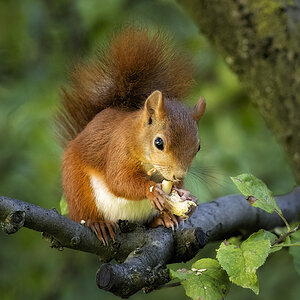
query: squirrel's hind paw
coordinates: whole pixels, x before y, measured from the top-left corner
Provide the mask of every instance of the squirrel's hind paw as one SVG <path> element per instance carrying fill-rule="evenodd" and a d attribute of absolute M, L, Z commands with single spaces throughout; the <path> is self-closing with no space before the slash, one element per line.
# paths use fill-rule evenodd
<path fill-rule="evenodd" d="M 115 233 L 118 226 L 116 223 L 103 220 L 101 221 L 96 221 L 96 222 L 89 219 L 86 224 L 87 226 L 91 228 L 91 230 L 95 233 L 99 240 L 103 242 L 104 245 L 109 245 L 109 236 L 114 242 L 115 240 Z"/>
<path fill-rule="evenodd" d="M 167 228 L 172 228 L 172 230 L 177 229 L 179 225 L 180 221 L 182 221 L 182 219 L 170 213 L 164 212 L 163 212 L 158 216 L 157 216 L 153 219 L 149 225 L 150 228 L 155 228 L 159 226 L 163 226 Z"/>

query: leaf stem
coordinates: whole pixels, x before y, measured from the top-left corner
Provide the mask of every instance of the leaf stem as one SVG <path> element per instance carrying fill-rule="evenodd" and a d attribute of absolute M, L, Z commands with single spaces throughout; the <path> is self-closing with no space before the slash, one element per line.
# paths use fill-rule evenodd
<path fill-rule="evenodd" d="M 160 286 L 154 289 L 158 290 L 160 289 L 173 287 L 180 286 L 181 284 L 181 282 L 176 282 L 172 283 L 166 284 Z"/>
<path fill-rule="evenodd" d="M 289 233 L 291 231 L 290 228 L 290 227 L 287 221 L 279 210 L 275 209 L 275 212 L 278 214 L 285 224 L 288 230 Z"/>
<path fill-rule="evenodd" d="M 300 246 L 300 242 L 296 243 L 288 244 L 283 244 L 277 245 L 279 244 L 271 246 L 272 247 L 287 247 L 296 246 Z"/>

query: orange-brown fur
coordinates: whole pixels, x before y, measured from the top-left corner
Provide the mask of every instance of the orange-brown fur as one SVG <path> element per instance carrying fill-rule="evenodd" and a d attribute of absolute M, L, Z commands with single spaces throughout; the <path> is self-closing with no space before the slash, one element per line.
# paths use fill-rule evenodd
<path fill-rule="evenodd" d="M 199 145 L 197 124 L 204 111 L 201 105 L 195 108 L 193 113 L 176 100 L 181 100 L 186 94 L 192 82 L 192 71 L 189 63 L 168 46 L 168 40 L 160 32 L 152 36 L 145 30 L 137 30 L 128 27 L 120 34 L 115 36 L 105 53 L 101 52 L 96 60 L 88 64 L 77 66 L 72 76 L 71 91 L 64 91 L 63 108 L 58 117 L 61 133 L 66 145 L 63 161 L 63 188 L 68 204 L 70 217 L 77 222 L 83 219 L 96 223 L 104 217 L 96 205 L 89 175 L 94 174 L 103 180 L 108 189 L 113 195 L 133 201 L 147 198 L 154 202 L 157 196 L 157 191 L 151 189 L 156 183 L 146 174 L 146 165 L 157 166 L 161 177 L 176 181 L 178 186 L 182 186 L 184 178 Z M 165 145 L 164 151 L 157 150 L 153 140 L 158 136 L 164 137 Z"/>
<path fill-rule="evenodd" d="M 147 97 L 155 90 L 159 90 L 167 97 L 181 100 L 186 96 L 193 82 L 193 67 L 185 58 L 172 48 L 170 38 L 160 31 L 152 35 L 146 29 L 136 29 L 128 27 L 115 34 L 108 46 L 99 49 L 96 59 L 89 62 L 78 64 L 71 75 L 71 88 L 68 92 L 65 88 L 62 103 L 63 108 L 58 116 L 58 122 L 63 144 L 75 138 L 94 117 L 98 113 L 108 107 L 116 107 L 123 110 L 135 110 L 141 108 Z"/>

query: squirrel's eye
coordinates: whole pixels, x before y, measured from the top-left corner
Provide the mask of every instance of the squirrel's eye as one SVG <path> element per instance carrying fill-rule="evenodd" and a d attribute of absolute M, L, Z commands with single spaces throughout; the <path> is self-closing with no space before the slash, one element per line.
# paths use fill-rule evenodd
<path fill-rule="evenodd" d="M 199 143 L 198 150 L 196 151 L 200 151 L 200 145 Z"/>
<path fill-rule="evenodd" d="M 157 137 L 154 142 L 155 146 L 160 150 L 162 151 L 164 148 L 164 143 L 162 139 L 163 138 Z"/>

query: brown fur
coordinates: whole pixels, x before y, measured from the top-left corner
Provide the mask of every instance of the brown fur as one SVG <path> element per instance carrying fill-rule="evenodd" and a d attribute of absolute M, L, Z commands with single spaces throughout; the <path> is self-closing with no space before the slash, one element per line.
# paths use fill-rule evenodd
<path fill-rule="evenodd" d="M 104 179 L 110 191 L 117 196 L 133 200 L 139 200 L 153 197 L 150 192 L 150 187 L 156 184 L 149 180 L 137 156 L 142 157 L 141 151 L 131 133 L 138 130 L 139 125 L 132 121 L 138 118 L 139 112 L 129 112 L 119 111 L 111 108 L 107 108 L 96 116 L 86 127 L 83 132 L 79 134 L 77 138 L 69 143 L 63 159 L 63 187 L 68 205 L 70 218 L 78 222 L 83 219 L 96 221 L 102 219 L 101 211 L 100 213 L 95 204 L 94 198 L 89 179 L 90 174 L 94 174 Z"/>
<path fill-rule="evenodd" d="M 63 188 L 68 204 L 70 217 L 75 221 L 86 220 L 92 227 L 97 228 L 97 223 L 105 221 L 101 211 L 97 208 L 90 180 L 91 175 L 101 178 L 110 192 L 117 197 L 121 197 L 133 202 L 147 198 L 153 203 L 159 198 L 156 190 L 151 188 L 156 184 L 146 173 L 147 166 L 156 167 L 160 176 L 173 181 L 182 188 L 185 175 L 199 146 L 197 123 L 206 108 L 199 104 L 192 112 L 178 101 L 185 95 L 192 81 L 191 69 L 188 63 L 169 48 L 166 39 L 160 33 L 150 36 L 147 31 L 128 28 L 122 33 L 114 37 L 106 54 L 102 54 L 93 64 L 78 66 L 73 75 L 71 92 L 66 92 L 63 101 L 64 110 L 59 117 L 63 135 L 68 143 L 63 158 Z M 163 138 L 165 145 L 164 151 L 157 149 L 154 142 L 157 137 Z"/>
<path fill-rule="evenodd" d="M 68 205 L 69 217 L 75 221 L 79 222 L 82 220 L 92 220 L 94 223 L 102 217 L 95 204 L 94 199 L 90 185 L 89 176 L 89 169 L 87 165 L 83 162 L 75 144 L 74 144 L 64 153 L 63 172 L 63 184 L 64 192 Z"/>
<path fill-rule="evenodd" d="M 68 141 L 74 139 L 94 117 L 98 113 L 108 107 L 115 107 L 126 110 L 135 110 L 140 108 L 152 91 L 159 90 L 168 98 L 182 99 L 187 93 L 193 81 L 192 76 L 193 71 L 190 63 L 188 62 L 171 47 L 170 39 L 163 32 L 158 32 L 152 35 L 145 29 L 136 29 L 129 27 L 113 37 L 109 45 L 99 51 L 96 59 L 89 63 L 77 65 L 71 77 L 71 86 L 70 90 L 63 89 L 64 95 L 62 102 L 63 107 L 58 116 L 58 124 L 64 145 Z"/>

